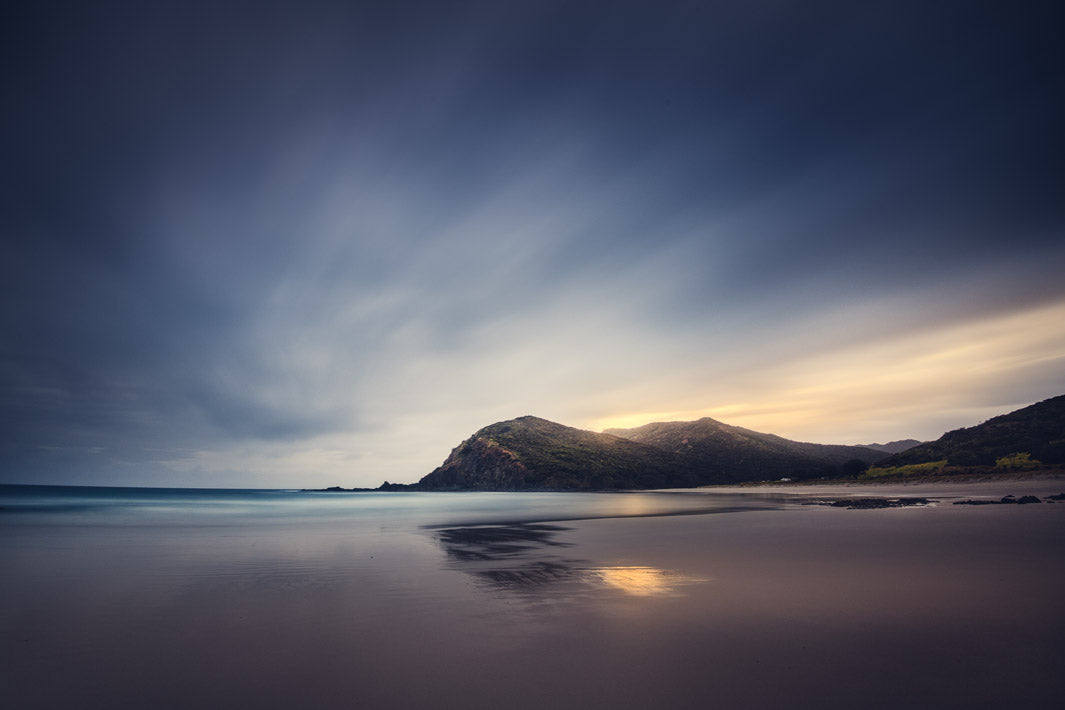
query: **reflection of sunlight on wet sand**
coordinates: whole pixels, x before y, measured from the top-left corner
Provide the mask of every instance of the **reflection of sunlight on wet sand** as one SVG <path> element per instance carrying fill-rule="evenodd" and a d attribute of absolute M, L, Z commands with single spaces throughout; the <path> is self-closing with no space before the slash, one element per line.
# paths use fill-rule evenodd
<path fill-rule="evenodd" d="M 617 515 L 626 516 L 636 516 L 645 515 L 656 511 L 652 504 L 652 499 L 647 496 L 637 495 L 623 495 L 613 502 L 614 507 Z"/>
<path fill-rule="evenodd" d="M 651 567 L 629 566 L 618 566 L 592 569 L 592 576 L 605 585 L 635 596 L 659 596 L 672 594 L 677 586 L 697 582 L 705 582 L 705 579 L 688 576 Z"/>

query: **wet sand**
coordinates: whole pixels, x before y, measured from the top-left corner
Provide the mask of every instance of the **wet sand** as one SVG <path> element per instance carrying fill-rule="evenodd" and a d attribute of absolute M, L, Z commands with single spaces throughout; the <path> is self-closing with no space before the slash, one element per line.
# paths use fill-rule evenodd
<path fill-rule="evenodd" d="M 935 487 L 725 490 L 685 494 L 726 500 L 717 514 L 641 515 L 638 496 L 613 518 L 403 525 L 402 520 L 359 527 L 297 521 L 205 526 L 99 526 L 3 526 L 5 576 L 0 611 L 2 679 L 0 699 L 6 707 L 504 707 L 737 708 L 1058 707 L 1063 697 L 1060 671 L 1065 664 L 1065 504 L 956 506 L 953 499 L 1061 493 L 1061 480 Z M 807 503 L 847 495 L 918 495 L 933 499 L 928 507 L 852 511 Z"/>

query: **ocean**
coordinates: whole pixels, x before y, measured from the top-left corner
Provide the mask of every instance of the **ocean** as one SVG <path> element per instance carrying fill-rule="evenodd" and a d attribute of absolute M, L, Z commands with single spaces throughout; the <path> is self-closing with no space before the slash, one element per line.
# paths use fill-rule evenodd
<path fill-rule="evenodd" d="M 960 497 L 1058 493 L 1062 481 L 904 491 L 931 499 L 927 507 L 852 511 L 812 504 L 828 495 L 858 496 L 854 490 L 747 489 L 616 493 L 333 493 L 292 491 L 0 486 L 0 705 L 13 708 L 252 708 L 827 707 L 1057 707 L 1065 658 L 1065 505 L 953 506 Z"/>

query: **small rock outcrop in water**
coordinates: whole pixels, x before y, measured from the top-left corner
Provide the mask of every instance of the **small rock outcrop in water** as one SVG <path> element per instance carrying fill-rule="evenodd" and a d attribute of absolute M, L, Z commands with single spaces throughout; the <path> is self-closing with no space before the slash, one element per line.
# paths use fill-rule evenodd
<path fill-rule="evenodd" d="M 331 486 L 331 487 L 316 489 L 301 489 L 301 492 L 316 492 L 337 493 L 360 492 L 369 492 L 377 489 L 365 488 L 344 488 L 340 486 Z"/>

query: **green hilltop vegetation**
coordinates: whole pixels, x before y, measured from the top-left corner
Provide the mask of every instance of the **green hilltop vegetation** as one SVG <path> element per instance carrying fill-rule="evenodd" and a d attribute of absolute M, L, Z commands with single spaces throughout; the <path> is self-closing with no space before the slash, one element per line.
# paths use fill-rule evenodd
<path fill-rule="evenodd" d="M 871 467 L 857 477 L 861 480 L 907 478 L 931 476 L 940 473 L 947 465 L 947 460 L 942 460 L 923 463 L 894 466 L 879 465 Z"/>

